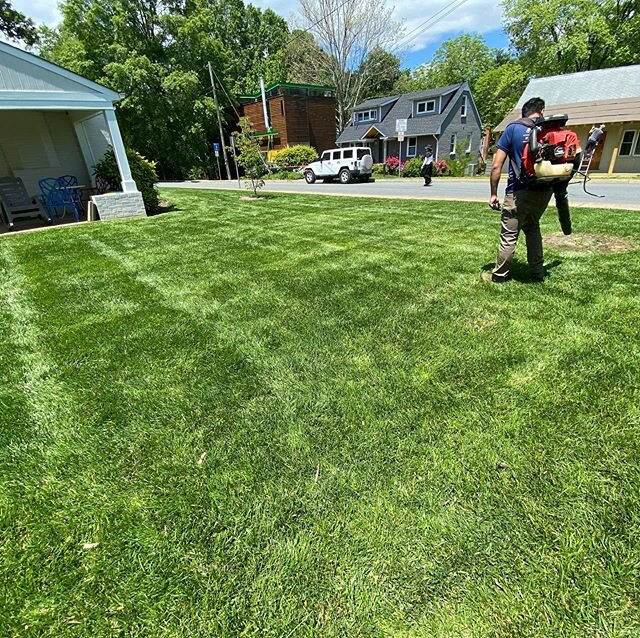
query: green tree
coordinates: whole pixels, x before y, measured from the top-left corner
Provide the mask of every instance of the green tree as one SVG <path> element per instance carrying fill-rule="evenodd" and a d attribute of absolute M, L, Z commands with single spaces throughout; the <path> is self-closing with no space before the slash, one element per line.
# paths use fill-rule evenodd
<path fill-rule="evenodd" d="M 438 48 L 429 62 L 416 70 L 413 79 L 419 85 L 416 89 L 436 87 L 459 83 L 467 81 L 473 91 L 476 79 L 495 65 L 494 55 L 481 36 L 474 34 L 465 34 L 446 41 Z"/>
<path fill-rule="evenodd" d="M 473 93 L 474 99 L 478 107 L 483 123 L 487 126 L 495 126 L 513 109 L 529 80 L 529 75 L 518 61 L 510 61 L 490 68 L 482 74 L 475 80 Z"/>
<path fill-rule="evenodd" d="M 331 85 L 331 78 L 325 70 L 328 66 L 327 55 L 317 43 L 313 35 L 306 31 L 297 29 L 293 31 L 283 50 L 284 61 L 286 70 L 286 75 L 285 79 L 291 82 L 311 84 Z"/>
<path fill-rule="evenodd" d="M 36 29 L 32 20 L 13 8 L 8 0 L 0 0 L 0 33 L 5 34 L 9 39 L 22 41 L 29 46 L 33 45 L 37 42 L 38 38 Z"/>
<path fill-rule="evenodd" d="M 264 182 L 263 178 L 267 171 L 264 159 L 262 156 L 259 145 L 252 136 L 252 129 L 248 118 L 244 117 L 239 120 L 240 131 L 234 133 L 235 145 L 238 152 L 237 163 L 243 168 L 249 187 L 252 189 L 254 196 L 257 196 L 258 190 L 264 186 Z"/>
<path fill-rule="evenodd" d="M 277 78 L 283 67 L 280 50 L 288 32 L 286 22 L 270 10 L 262 11 L 239 0 L 64 0 L 61 5 L 62 21 L 59 29 L 43 29 L 42 55 L 57 63 L 114 89 L 124 95 L 119 105 L 118 115 L 127 144 L 156 162 L 161 178 L 183 177 L 193 170 L 212 171 L 211 142 L 218 139 L 216 115 L 206 63 L 211 62 L 217 76 L 231 94 L 257 90 L 259 74 L 265 74 L 267 81 Z M 223 119 L 232 122 L 230 106 L 224 93 L 219 91 Z"/>
<path fill-rule="evenodd" d="M 546 0 L 533 4 L 525 0 L 503 0 L 505 15 L 504 27 L 510 39 L 510 45 L 533 75 L 544 76 L 638 63 L 640 57 L 640 2 L 635 0 Z"/>
<path fill-rule="evenodd" d="M 367 57 L 362 63 L 358 73 L 362 73 L 369 69 L 368 78 L 363 88 L 363 97 L 368 97 L 389 95 L 393 93 L 394 88 L 402 76 L 402 71 L 400 67 L 400 58 L 392 53 L 385 50 L 381 47 L 376 47 L 371 51 Z"/>

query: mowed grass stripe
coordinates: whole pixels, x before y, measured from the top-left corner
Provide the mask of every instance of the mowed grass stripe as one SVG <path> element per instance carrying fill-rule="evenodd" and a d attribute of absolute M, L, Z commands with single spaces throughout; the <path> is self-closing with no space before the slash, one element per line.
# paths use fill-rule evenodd
<path fill-rule="evenodd" d="M 547 262 L 559 261 L 542 288 L 515 282 L 499 289 L 481 283 L 478 272 L 494 257 L 497 219 L 478 205 L 275 197 L 265 202 L 240 202 L 235 194 L 166 191 L 179 210 L 157 218 L 59 231 L 58 237 L 9 238 L 36 311 L 50 320 L 46 351 L 72 392 L 84 425 L 75 443 L 80 465 L 54 469 L 61 489 L 52 504 L 10 496 L 10 506 L 40 538 L 38 546 L 20 546 L 20 529 L 7 518 L 5 541 L 22 549 L 10 553 L 5 570 L 24 560 L 14 601 L 5 615 L 15 636 L 27 624 L 43 635 L 355 635 L 468 636 L 631 635 L 637 627 L 638 505 L 638 395 L 637 252 L 618 255 L 570 255 L 548 251 Z M 635 218 L 585 210 L 576 221 L 583 229 L 639 237 Z M 52 469 L 47 461 L 22 469 L 36 479 Z M 42 525 L 56 511 L 67 527 Z M 86 539 L 101 543 L 95 550 L 80 551 Z"/>

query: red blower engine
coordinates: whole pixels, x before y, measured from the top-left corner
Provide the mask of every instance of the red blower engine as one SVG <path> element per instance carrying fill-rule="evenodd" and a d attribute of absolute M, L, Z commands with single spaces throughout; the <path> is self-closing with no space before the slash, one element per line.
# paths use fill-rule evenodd
<path fill-rule="evenodd" d="M 548 183 L 569 181 L 580 167 L 581 155 L 582 151 L 579 139 L 575 132 L 564 127 L 569 117 L 565 115 L 557 115 L 534 121 L 529 118 L 524 118 L 519 122 L 531 128 L 529 142 L 525 146 L 522 159 L 522 180 L 528 182 L 539 182 Z"/>

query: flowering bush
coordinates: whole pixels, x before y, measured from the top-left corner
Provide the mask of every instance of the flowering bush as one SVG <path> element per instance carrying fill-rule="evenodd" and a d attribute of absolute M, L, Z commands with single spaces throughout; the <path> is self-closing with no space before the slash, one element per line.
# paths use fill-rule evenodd
<path fill-rule="evenodd" d="M 450 169 L 449 165 L 445 160 L 441 159 L 436 161 L 434 165 L 435 175 L 441 176 L 450 173 Z"/>
<path fill-rule="evenodd" d="M 392 155 L 392 156 L 387 157 L 385 163 L 390 172 L 397 172 L 401 163 L 397 156 Z"/>

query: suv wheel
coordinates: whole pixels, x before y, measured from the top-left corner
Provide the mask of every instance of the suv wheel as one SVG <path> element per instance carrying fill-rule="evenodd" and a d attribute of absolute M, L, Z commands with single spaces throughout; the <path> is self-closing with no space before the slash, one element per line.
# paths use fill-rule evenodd
<path fill-rule="evenodd" d="M 306 170 L 304 174 L 305 179 L 308 184 L 314 184 L 316 180 L 316 176 L 313 170 Z"/>
<path fill-rule="evenodd" d="M 351 181 L 351 173 L 349 169 L 347 168 L 342 168 L 339 173 L 339 179 L 342 184 L 349 184 Z"/>

